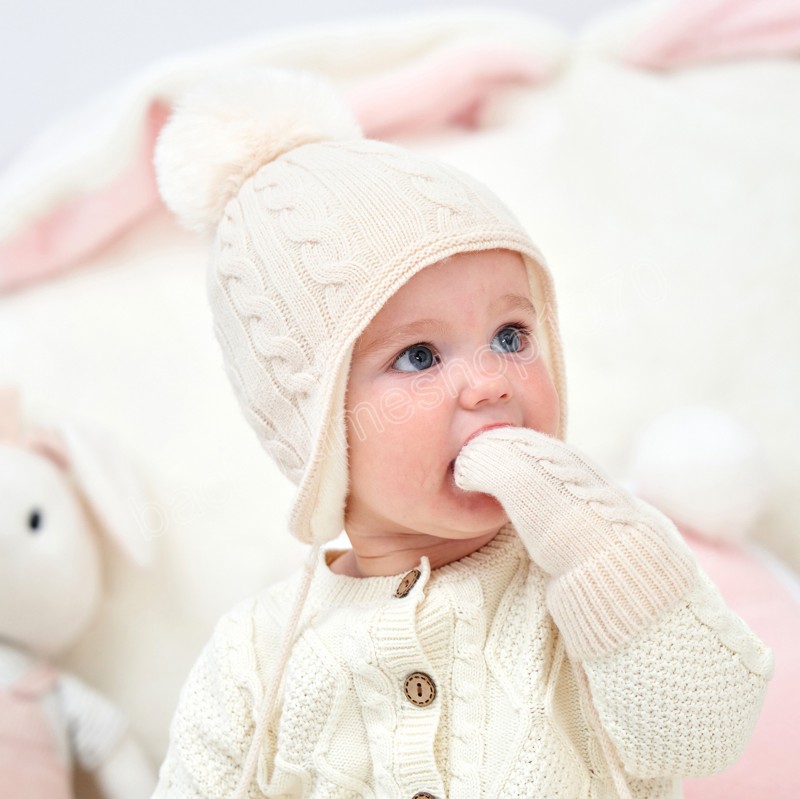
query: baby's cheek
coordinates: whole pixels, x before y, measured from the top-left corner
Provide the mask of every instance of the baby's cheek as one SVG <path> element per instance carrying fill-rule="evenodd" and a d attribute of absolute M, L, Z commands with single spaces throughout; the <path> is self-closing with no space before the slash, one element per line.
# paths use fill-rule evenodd
<path fill-rule="evenodd" d="M 346 415 L 351 468 L 371 471 L 373 476 L 389 468 L 402 481 L 419 480 L 421 470 L 433 469 L 442 456 L 438 442 L 446 437 L 448 423 L 443 417 L 446 412 L 446 402 L 442 390 L 424 376 L 411 380 L 397 381 L 388 386 L 373 387 L 370 391 L 350 392 Z"/>
<path fill-rule="evenodd" d="M 401 385 L 394 385 L 380 392 L 375 401 L 375 410 L 379 423 L 376 427 L 390 439 L 398 435 L 404 436 L 414 432 L 419 436 L 426 427 L 436 427 L 438 418 L 442 413 L 445 397 L 439 387 L 430 382 L 425 382 L 424 375 Z"/>
<path fill-rule="evenodd" d="M 422 374 L 414 380 L 412 397 L 416 408 L 421 412 L 435 411 L 442 408 L 447 401 L 448 396 L 448 392 L 444 383 L 437 374 Z"/>
<path fill-rule="evenodd" d="M 525 392 L 526 418 L 525 425 L 554 437 L 558 432 L 560 420 L 560 401 L 556 389 L 544 367 L 540 366 L 536 373 L 531 376 L 521 389 Z"/>
<path fill-rule="evenodd" d="M 545 404 L 545 419 L 543 423 L 546 427 L 545 432 L 552 436 L 557 435 L 560 425 L 560 420 L 561 416 L 560 409 L 560 400 L 557 392 L 548 375 L 546 383 L 546 390 L 549 400 Z"/>
<path fill-rule="evenodd" d="M 380 414 L 387 426 L 402 426 L 406 424 L 415 416 L 418 409 L 414 397 L 407 389 L 400 387 L 392 387 L 381 393 L 379 404 Z"/>

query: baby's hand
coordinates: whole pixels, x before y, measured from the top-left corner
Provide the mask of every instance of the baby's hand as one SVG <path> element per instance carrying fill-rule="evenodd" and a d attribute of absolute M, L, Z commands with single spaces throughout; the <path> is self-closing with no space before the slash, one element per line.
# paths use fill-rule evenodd
<path fill-rule="evenodd" d="M 504 497 L 513 501 L 514 489 L 523 488 L 529 497 L 532 487 L 529 481 L 536 480 L 544 484 L 536 489 L 542 501 L 555 502 L 573 496 L 578 500 L 591 498 L 601 486 L 612 493 L 616 502 L 629 495 L 584 455 L 575 448 L 558 439 L 530 428 L 520 427 L 500 427 L 487 430 L 468 442 L 459 453 L 454 466 L 454 477 L 457 485 L 465 490 L 492 494 L 502 502 Z"/>
<path fill-rule="evenodd" d="M 550 574 L 558 575 L 576 563 L 589 559 L 604 549 L 614 524 L 631 523 L 639 512 L 634 509 L 628 496 L 577 450 L 557 439 L 529 428 L 503 427 L 491 429 L 478 435 L 464 446 L 455 461 L 454 476 L 456 484 L 464 490 L 490 494 L 499 500 L 537 563 Z M 615 513 L 608 512 L 612 505 Z"/>
<path fill-rule="evenodd" d="M 548 589 L 548 605 L 573 654 L 596 653 L 620 642 L 687 592 L 697 579 L 696 563 L 671 522 L 657 510 L 626 493 L 578 450 L 559 440 L 528 428 L 502 427 L 482 432 L 463 447 L 454 464 L 454 478 L 460 489 L 492 494 L 503 506 L 533 561 L 554 578 Z"/>

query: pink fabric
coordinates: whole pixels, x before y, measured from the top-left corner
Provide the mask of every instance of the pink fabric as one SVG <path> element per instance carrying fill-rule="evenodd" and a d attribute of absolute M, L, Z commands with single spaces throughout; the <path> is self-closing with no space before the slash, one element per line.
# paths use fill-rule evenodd
<path fill-rule="evenodd" d="M 156 137 L 167 117 L 170 109 L 162 103 L 154 102 L 147 113 L 138 151 L 128 168 L 97 192 L 72 198 L 9 240 L 0 243 L 0 293 L 17 288 L 29 282 L 56 274 L 85 258 L 129 228 L 159 202 L 152 159 Z"/>
<path fill-rule="evenodd" d="M 22 426 L 22 416 L 20 392 L 15 388 L 3 386 L 0 389 L 0 443 L 16 444 L 20 441 Z"/>
<path fill-rule="evenodd" d="M 519 50 L 505 48 L 471 47 L 444 54 L 363 84 L 352 93 L 350 101 L 366 135 L 377 138 L 441 127 L 448 124 L 475 125 L 478 113 L 492 93 L 503 85 L 541 80 L 546 72 L 538 59 Z M 0 294 L 62 271 L 87 257 L 130 227 L 159 202 L 152 161 L 155 141 L 171 110 L 165 105 L 154 101 L 145 120 L 142 143 L 129 168 L 98 192 L 72 199 L 6 242 L 0 242 Z"/>
<path fill-rule="evenodd" d="M 361 84 L 347 98 L 367 137 L 388 139 L 399 134 L 417 133 L 450 125 L 459 125 L 471 128 L 477 127 L 480 110 L 496 90 L 515 83 L 528 84 L 542 82 L 548 77 L 548 67 L 536 57 L 520 49 L 492 47 L 471 47 L 444 53 Z"/>
<path fill-rule="evenodd" d="M 796 55 L 800 54 L 800 4 L 795 0 L 680 0 L 632 43 L 621 59 L 632 65 L 646 68 L 669 69 L 720 59 Z"/>
<path fill-rule="evenodd" d="M 713 543 L 687 535 L 688 542 L 709 575 L 719 587 L 727 602 L 775 653 L 775 673 L 769 687 L 764 707 L 751 740 L 741 759 L 725 772 L 708 778 L 684 781 L 685 799 L 797 799 L 800 795 L 800 766 L 798 759 L 797 721 L 800 717 L 800 603 L 763 563 L 738 546 Z"/>
<path fill-rule="evenodd" d="M 69 457 L 63 437 L 56 431 L 43 428 L 29 428 L 24 425 L 19 390 L 0 386 L 0 445 L 14 446 L 37 453 L 47 458 L 64 471 L 69 468 Z"/>
<path fill-rule="evenodd" d="M 57 672 L 50 667 L 42 666 L 30 671 L 14 684 L 0 689 L 0 795 L 4 797 L 18 797 L 26 799 L 72 799 L 71 771 L 62 760 L 56 747 L 52 728 L 41 707 L 41 698 L 53 690 L 57 681 Z"/>

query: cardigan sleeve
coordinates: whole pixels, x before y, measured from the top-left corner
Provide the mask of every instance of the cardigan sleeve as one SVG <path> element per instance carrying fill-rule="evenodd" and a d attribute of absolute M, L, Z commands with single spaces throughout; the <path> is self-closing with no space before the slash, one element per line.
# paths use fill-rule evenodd
<path fill-rule="evenodd" d="M 264 692 L 261 675 L 270 673 L 276 646 L 262 640 L 267 628 L 258 607 L 259 599 L 253 599 L 237 607 L 219 621 L 211 638 L 202 651 L 181 690 L 178 705 L 170 727 L 170 741 L 166 757 L 160 769 L 158 786 L 152 799 L 230 799 L 235 794 L 255 729 L 255 720 Z M 262 747 L 261 765 L 271 761 L 270 752 L 275 742 L 268 732 Z M 248 799 L 264 799 L 255 777 L 247 795 Z M 279 636 L 267 636 L 275 641 Z"/>
<path fill-rule="evenodd" d="M 677 777 L 712 773 L 726 767 L 740 755 L 758 716 L 772 669 L 772 654 L 725 605 L 672 523 L 663 514 L 621 489 L 579 451 L 556 439 L 526 428 L 495 428 L 481 434 L 466 445 L 456 461 L 455 479 L 460 488 L 492 494 L 500 501 L 534 562 L 548 574 L 546 602 L 571 660 L 587 675 L 592 702 L 625 770 L 638 778 Z"/>
<path fill-rule="evenodd" d="M 755 726 L 773 668 L 772 654 L 750 630 L 745 623 L 726 606 L 718 590 L 703 573 L 698 584 L 680 603 L 657 619 L 650 627 L 609 655 L 585 660 L 581 665 L 587 675 L 592 698 L 602 724 L 616 748 L 625 771 L 642 778 L 706 776 L 725 769 L 740 756 Z"/>

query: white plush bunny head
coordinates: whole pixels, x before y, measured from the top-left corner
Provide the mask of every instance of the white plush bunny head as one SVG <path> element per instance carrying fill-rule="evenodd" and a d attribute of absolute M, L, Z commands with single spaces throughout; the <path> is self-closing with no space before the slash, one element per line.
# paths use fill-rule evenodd
<path fill-rule="evenodd" d="M 107 533 L 134 562 L 142 565 L 149 559 L 150 541 L 135 525 L 134 503 L 147 501 L 143 490 L 128 466 L 99 435 L 74 424 L 64 425 L 57 431 L 22 430 L 17 394 L 4 391 L 0 404 L 0 639 L 39 655 L 53 656 L 71 646 L 92 618 L 101 595 L 101 568 L 97 532 Z"/>

